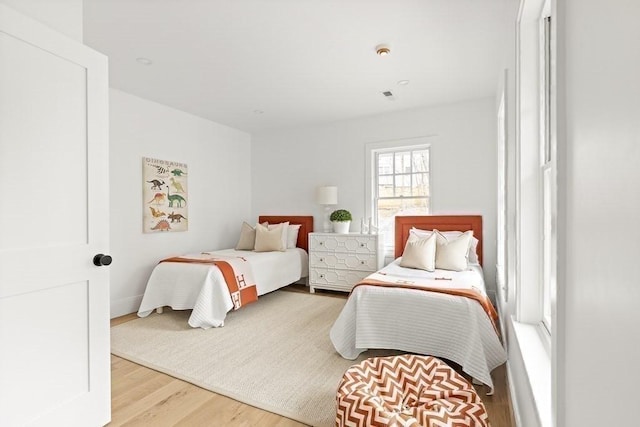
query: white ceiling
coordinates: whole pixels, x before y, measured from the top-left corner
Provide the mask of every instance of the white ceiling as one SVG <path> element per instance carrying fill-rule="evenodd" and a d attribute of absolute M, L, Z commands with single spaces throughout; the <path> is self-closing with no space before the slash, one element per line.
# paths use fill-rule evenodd
<path fill-rule="evenodd" d="M 514 17 L 507 16 L 509 0 L 84 0 L 84 43 L 109 56 L 110 86 L 248 132 L 257 132 L 265 129 L 309 125 L 494 95 L 506 46 L 508 25 Z M 391 46 L 391 56 L 377 57 L 374 47 L 382 42 Z M 380 92 L 391 89 L 396 99 L 390 102 Z M 146 66 L 135 61 L 140 57 L 150 58 L 154 64 Z M 397 81 L 410 80 L 408 86 L 398 86 Z"/>

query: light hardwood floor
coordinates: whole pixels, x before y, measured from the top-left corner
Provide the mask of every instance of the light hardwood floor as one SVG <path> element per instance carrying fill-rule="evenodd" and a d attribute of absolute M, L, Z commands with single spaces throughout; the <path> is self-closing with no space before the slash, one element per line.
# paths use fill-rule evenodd
<path fill-rule="evenodd" d="M 113 355 L 111 359 L 112 383 L 112 421 L 108 426 L 152 426 L 156 427 L 173 426 L 244 426 L 277 427 L 304 426 L 296 421 L 247 405 Z M 511 405 L 506 382 L 505 365 L 493 371 L 495 394 L 487 397 L 482 386 L 479 392 L 488 412 L 493 427 L 511 427 L 515 425 L 512 414 Z M 134 313 L 111 320 L 113 326 L 138 318 Z M 295 292 L 303 288 L 293 288 Z"/>

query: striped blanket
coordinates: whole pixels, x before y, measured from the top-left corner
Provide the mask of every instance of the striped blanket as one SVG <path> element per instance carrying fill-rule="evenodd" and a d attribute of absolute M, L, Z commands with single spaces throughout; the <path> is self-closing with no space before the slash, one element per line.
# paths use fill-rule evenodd
<path fill-rule="evenodd" d="M 449 278 L 439 278 L 419 280 L 413 278 L 409 280 L 405 277 L 395 276 L 386 272 L 377 272 L 368 276 L 354 286 L 353 290 L 359 286 L 373 286 L 403 288 L 412 289 L 431 292 L 435 292 L 458 296 L 462 296 L 476 301 L 480 304 L 493 324 L 494 327 L 499 336 L 499 330 L 497 326 L 498 315 L 493 305 L 487 296 L 473 287 L 458 287 L 452 286 Z"/>
<path fill-rule="evenodd" d="M 207 252 L 203 252 L 200 256 L 191 256 L 187 257 L 181 256 L 164 259 L 159 262 L 191 263 L 215 265 L 219 268 L 223 276 L 233 303 L 234 310 L 258 300 L 257 290 L 250 263 L 243 257 L 225 257 L 217 255 L 213 255 Z"/>

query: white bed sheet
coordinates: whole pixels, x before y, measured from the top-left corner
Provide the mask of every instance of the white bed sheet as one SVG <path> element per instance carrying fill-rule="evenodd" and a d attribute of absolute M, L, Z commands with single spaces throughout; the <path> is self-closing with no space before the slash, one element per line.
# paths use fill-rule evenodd
<path fill-rule="evenodd" d="M 222 274 L 216 266 L 200 264 L 163 262 L 155 267 L 148 281 L 138 313 L 139 317 L 146 317 L 156 308 L 168 306 L 175 310 L 193 309 L 189 321 L 189 326 L 204 328 L 223 326 L 226 315 L 233 307 L 230 295 Z M 242 256 L 250 262 L 256 284 L 258 295 L 263 295 L 295 282 L 308 275 L 308 253 L 302 249 L 296 248 L 280 252 L 254 252 L 229 249 L 208 252 L 214 255 L 225 256 Z"/>
<path fill-rule="evenodd" d="M 412 289 L 368 286 L 358 286 L 352 293 L 330 332 L 331 341 L 338 352 L 346 359 L 355 359 L 361 353 L 369 349 L 393 349 L 445 358 L 459 364 L 465 372 L 494 390 L 490 372 L 507 360 L 507 355 L 488 316 L 478 302 L 464 297 Z M 380 270 L 390 274 L 406 276 L 408 280 L 415 278 L 455 277 L 457 287 L 473 287 L 486 294 L 481 265 L 472 265 L 468 271 L 460 272 L 437 270 L 433 273 L 400 267 L 399 259 Z M 434 284 L 452 286 L 450 281 L 434 281 Z"/>

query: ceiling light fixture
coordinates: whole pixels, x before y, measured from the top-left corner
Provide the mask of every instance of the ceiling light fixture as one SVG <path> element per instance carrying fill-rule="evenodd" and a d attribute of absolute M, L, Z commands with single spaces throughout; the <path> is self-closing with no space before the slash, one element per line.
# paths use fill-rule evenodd
<path fill-rule="evenodd" d="M 262 110 L 257 109 L 252 111 L 254 112 L 252 113 L 257 114 L 262 114 L 265 112 Z"/>
<path fill-rule="evenodd" d="M 137 62 L 143 65 L 150 65 L 154 62 L 153 61 L 147 58 L 143 57 L 140 57 L 136 59 Z"/>
<path fill-rule="evenodd" d="M 408 85 L 409 84 L 409 80 L 401 80 L 397 82 L 397 85 L 404 86 Z"/>
<path fill-rule="evenodd" d="M 390 54 L 390 48 L 389 46 L 384 44 L 381 44 L 375 47 L 377 55 L 384 57 Z"/>

